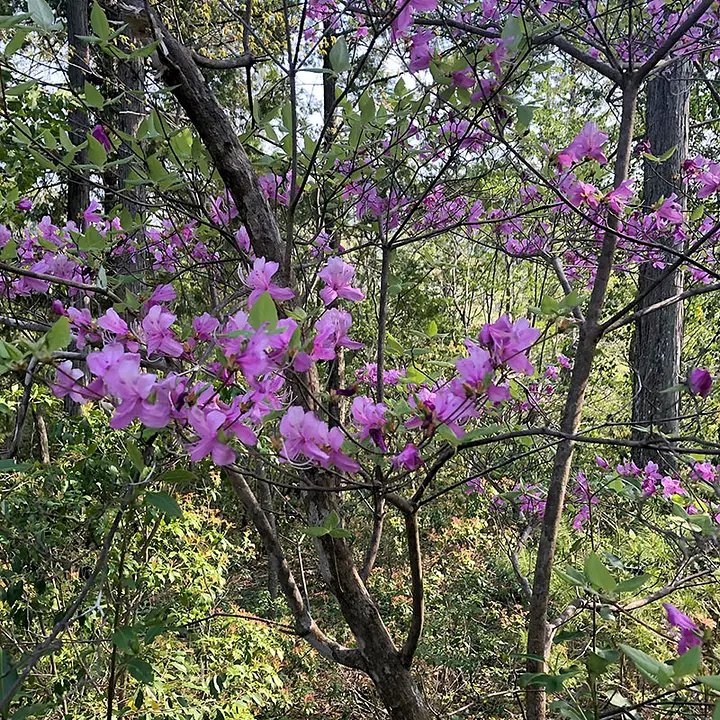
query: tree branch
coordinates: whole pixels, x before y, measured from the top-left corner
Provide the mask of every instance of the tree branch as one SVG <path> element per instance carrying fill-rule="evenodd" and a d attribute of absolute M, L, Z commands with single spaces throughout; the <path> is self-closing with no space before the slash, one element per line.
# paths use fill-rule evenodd
<path fill-rule="evenodd" d="M 364 669 L 364 661 L 359 651 L 346 648 L 327 636 L 320 630 L 308 611 L 299 588 L 295 580 L 278 539 L 257 499 L 246 481 L 238 471 L 227 468 L 227 472 L 234 491 L 245 507 L 262 541 L 267 553 L 276 559 L 279 583 L 286 598 L 289 608 L 295 619 L 295 629 L 297 634 L 305 639 L 323 656 L 345 666 L 358 669 Z"/>

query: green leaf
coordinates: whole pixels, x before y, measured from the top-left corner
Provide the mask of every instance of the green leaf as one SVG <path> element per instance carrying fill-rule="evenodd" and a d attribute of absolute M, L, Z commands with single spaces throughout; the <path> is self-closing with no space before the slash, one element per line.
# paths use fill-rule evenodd
<path fill-rule="evenodd" d="M 386 335 L 386 347 L 389 353 L 395 355 L 401 355 L 405 354 L 405 350 L 401 344 L 388 332 Z"/>
<path fill-rule="evenodd" d="M 13 261 L 17 259 L 17 245 L 14 239 L 11 238 L 2 249 L 0 252 L 0 259 L 7 261 Z"/>
<path fill-rule="evenodd" d="M 6 29 L 13 27 L 18 24 L 25 21 L 31 17 L 29 13 L 23 13 L 15 15 L 6 15 L 0 16 L 0 28 Z"/>
<path fill-rule="evenodd" d="M 328 528 L 320 526 L 310 526 L 302 529 L 302 531 L 305 535 L 313 537 L 321 537 L 326 535 L 330 533 L 330 530 Z"/>
<path fill-rule="evenodd" d="M 174 482 L 179 483 L 192 481 L 196 479 L 196 475 L 188 470 L 180 469 L 174 469 L 163 473 L 160 479 L 167 482 Z"/>
<path fill-rule="evenodd" d="M 152 684 L 154 677 L 154 673 L 151 665 L 145 661 L 138 658 L 130 658 L 127 662 L 127 668 L 130 675 L 143 684 Z"/>
<path fill-rule="evenodd" d="M 335 511 L 333 511 L 326 516 L 323 522 L 323 526 L 329 530 L 331 530 L 335 528 L 339 525 L 340 519 L 338 515 Z"/>
<path fill-rule="evenodd" d="M 141 452 L 137 446 L 132 440 L 128 440 L 125 445 L 128 457 L 136 469 L 141 473 L 145 468 L 145 463 Z"/>
<path fill-rule="evenodd" d="M 598 649 L 598 652 L 591 652 L 587 658 L 586 663 L 589 673 L 598 676 L 604 674 L 612 663 L 616 663 L 619 659 L 619 654 L 615 651 Z"/>
<path fill-rule="evenodd" d="M 336 73 L 340 73 L 349 70 L 350 66 L 348 46 L 344 37 L 341 37 L 337 39 L 329 53 L 329 59 L 331 67 Z"/>
<path fill-rule="evenodd" d="M 37 717 L 43 715 L 47 715 L 53 706 L 53 703 L 32 703 L 34 704 L 24 706 L 17 709 L 12 716 L 12 720 L 23 720 L 29 717 Z"/>
<path fill-rule="evenodd" d="M 117 648 L 123 652 L 136 652 L 138 648 L 138 640 L 136 632 L 130 626 L 122 626 L 117 629 L 112 637 L 112 641 Z"/>
<path fill-rule="evenodd" d="M 0 698 L 8 698 L 8 700 L 13 696 L 9 694 L 11 688 L 18 679 L 18 675 L 12 663 L 8 652 L 0 648 Z M 16 690 L 12 693 L 15 694 Z"/>
<path fill-rule="evenodd" d="M 670 159 L 676 152 L 677 146 L 673 146 L 667 151 L 661 155 L 657 158 L 659 162 L 664 162 Z"/>
<path fill-rule="evenodd" d="M 700 668 L 702 660 L 702 649 L 701 645 L 696 645 L 680 656 L 676 659 L 672 666 L 673 674 L 676 679 L 689 675 L 694 675 Z"/>
<path fill-rule="evenodd" d="M 619 647 L 623 654 L 633 662 L 642 676 L 649 681 L 664 687 L 670 682 L 672 675 L 672 668 L 667 665 L 648 655 L 642 651 L 620 643 Z"/>
<path fill-rule="evenodd" d="M 699 676 L 698 679 L 705 685 L 713 689 L 720 691 L 720 675 L 714 675 L 712 676 Z"/>
<path fill-rule="evenodd" d="M 257 330 L 264 324 L 268 322 L 268 329 L 271 330 L 277 326 L 278 318 L 277 309 L 273 300 L 268 292 L 264 292 L 261 296 L 257 298 L 250 311 L 248 319 L 250 326 Z"/>
<path fill-rule="evenodd" d="M 576 290 L 572 290 L 560 303 L 560 308 L 564 310 L 569 310 L 578 305 L 579 303 L 579 294 Z"/>
<path fill-rule="evenodd" d="M 33 22 L 43 28 L 48 29 L 53 26 L 55 20 L 54 15 L 52 10 L 45 0 L 27 0 L 27 9 L 33 20 Z"/>
<path fill-rule="evenodd" d="M 438 334 L 438 326 L 435 320 L 431 320 L 428 326 L 426 333 L 428 337 L 433 337 Z"/>
<path fill-rule="evenodd" d="M 27 81 L 11 87 L 6 90 L 5 95 L 11 97 L 18 97 L 24 95 L 31 89 L 37 85 L 37 81 L 31 80 L 32 81 Z"/>
<path fill-rule="evenodd" d="M 98 3 L 94 1 L 92 8 L 90 18 L 93 31 L 98 37 L 107 42 L 111 34 L 111 29 L 106 15 L 104 11 Z"/>
<path fill-rule="evenodd" d="M 597 554 L 593 552 L 586 559 L 584 565 L 585 574 L 592 584 L 596 587 L 606 591 L 610 591 L 614 590 L 616 586 L 616 582 Z"/>
<path fill-rule="evenodd" d="M 376 114 L 376 109 L 375 104 L 370 94 L 366 91 L 361 97 L 358 104 L 360 109 L 362 124 L 365 126 L 375 120 Z"/>
<path fill-rule="evenodd" d="M 690 221 L 696 221 L 703 217 L 706 209 L 704 205 L 701 204 L 693 210 L 690 216 Z"/>
<path fill-rule="evenodd" d="M 588 581 L 584 574 L 578 569 L 571 567 L 567 567 L 564 571 L 556 568 L 552 571 L 570 585 L 581 587 L 585 587 Z"/>
<path fill-rule="evenodd" d="M 71 333 L 69 319 L 65 316 L 61 316 L 54 324 L 46 336 L 46 343 L 49 350 L 54 351 L 62 349 L 68 346 L 71 340 Z"/>
<path fill-rule="evenodd" d="M 182 517 L 182 511 L 177 502 L 173 497 L 166 492 L 161 491 L 159 492 L 148 492 L 145 496 L 147 502 L 155 507 L 165 514 L 168 518 L 177 518 Z"/>
<path fill-rule="evenodd" d="M 26 28 L 19 28 L 14 32 L 12 37 L 6 45 L 3 51 L 4 58 L 10 58 L 22 47 L 28 34 L 29 34 L 30 30 Z M 21 83 L 19 86 L 26 83 Z M 6 91 L 7 94 L 10 91 Z"/>
<path fill-rule="evenodd" d="M 345 539 L 351 539 L 355 537 L 354 533 L 346 529 L 342 528 L 334 528 L 329 531 L 329 536 L 333 537 Z"/>
<path fill-rule="evenodd" d="M 22 472 L 30 468 L 32 466 L 28 463 L 16 463 L 15 460 L 9 459 L 0 460 L 0 473 L 15 473 Z"/>
<path fill-rule="evenodd" d="M 107 238 L 102 236 L 98 230 L 94 226 L 90 225 L 85 230 L 84 235 L 77 236 L 77 246 L 81 251 L 86 252 L 93 250 L 100 252 L 104 249 Z"/>
<path fill-rule="evenodd" d="M 95 138 L 89 135 L 88 140 L 88 158 L 89 162 L 96 166 L 101 167 L 107 162 L 107 152 L 104 146 Z"/>
<path fill-rule="evenodd" d="M 645 574 L 641 574 L 618 583 L 614 591 L 619 594 L 633 592 L 637 591 L 653 579 L 652 575 Z"/>
<path fill-rule="evenodd" d="M 147 57 L 153 53 L 159 45 L 159 41 L 156 41 L 144 46 L 136 49 L 127 54 L 127 58 L 140 58 Z"/>
<path fill-rule="evenodd" d="M 84 98 L 87 105 L 93 108 L 102 108 L 105 103 L 105 100 L 103 96 L 95 86 L 86 81 L 84 88 Z"/>
<path fill-rule="evenodd" d="M 532 121 L 533 116 L 536 107 L 524 105 L 517 108 L 517 116 L 519 125 L 527 129 Z"/>

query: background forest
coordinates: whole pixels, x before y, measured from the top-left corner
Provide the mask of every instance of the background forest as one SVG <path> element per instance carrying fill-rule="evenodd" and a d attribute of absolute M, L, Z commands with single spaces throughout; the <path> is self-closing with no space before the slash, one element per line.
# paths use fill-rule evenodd
<path fill-rule="evenodd" d="M 144 719 L 453 718 L 720 718 L 719 598 L 720 497 L 717 377 L 720 373 L 719 213 L 720 7 L 709 0 L 397 0 L 94 0 L 0 1 L 0 718 Z"/>

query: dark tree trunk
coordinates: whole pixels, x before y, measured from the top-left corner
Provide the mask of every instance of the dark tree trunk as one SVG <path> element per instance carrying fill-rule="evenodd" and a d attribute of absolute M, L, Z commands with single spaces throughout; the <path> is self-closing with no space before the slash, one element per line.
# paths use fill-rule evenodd
<path fill-rule="evenodd" d="M 679 383 L 683 324 L 683 304 L 678 302 L 638 318 L 636 322 L 632 348 L 633 390 L 632 420 L 634 426 L 652 426 L 653 430 L 668 434 L 677 433 L 680 396 L 678 390 L 666 391 Z M 648 208 L 661 199 L 676 193 L 684 209 L 685 204 L 682 174 L 682 164 L 687 155 L 689 103 L 691 66 L 689 61 L 675 62 L 665 71 L 648 81 L 646 104 L 646 130 L 651 154 L 661 156 L 674 147 L 676 152 L 662 163 L 646 161 L 644 176 L 644 203 Z M 638 310 L 682 292 L 682 272 L 676 272 L 653 287 L 665 271 L 647 263 L 640 268 L 638 290 L 642 297 Z M 649 460 L 659 461 L 658 453 L 638 447 L 633 454 L 635 462 L 642 466 Z M 649 437 L 645 432 L 633 430 L 633 439 L 638 440 Z M 669 264 L 675 259 L 668 254 L 666 260 Z M 666 241 L 672 243 L 672 235 L 666 235 Z"/>
<path fill-rule="evenodd" d="M 141 98 L 145 77 L 143 60 L 139 58 L 121 59 L 104 56 L 103 61 L 105 68 L 106 97 L 120 97 L 111 107 L 105 121 L 110 129 L 116 131 L 119 140 L 116 144 L 117 160 L 135 157 L 129 138 L 135 138 L 144 115 L 144 106 Z M 105 190 L 104 204 L 106 214 L 118 206 L 128 211 L 134 220 L 144 210 L 147 190 L 141 185 L 133 187 L 126 183 L 136 164 L 131 161 L 106 170 L 104 178 Z M 148 253 L 144 251 L 144 236 L 141 228 L 136 228 L 130 238 L 140 249 L 133 256 L 122 256 L 115 267 L 116 272 L 137 277 L 147 264 Z M 122 20 L 117 12 L 107 11 L 108 20 L 119 24 Z M 134 293 L 142 292 L 142 286 L 137 280 L 126 286 Z M 132 49 L 122 36 L 119 41 L 120 48 L 127 53 Z"/>
<path fill-rule="evenodd" d="M 369 674 L 374 684 L 379 696 L 392 720 L 430 720 L 432 715 L 412 675 L 411 671 L 399 664 L 382 662 L 369 667 Z"/>
<path fill-rule="evenodd" d="M 81 94 L 84 90 L 86 78 L 89 73 L 89 47 L 79 36 L 89 36 L 88 7 L 88 0 L 66 0 L 66 10 L 69 53 L 68 77 L 71 88 L 75 94 Z M 89 204 L 89 183 L 83 171 L 73 170 L 68 179 L 67 204 L 67 217 L 82 227 L 83 223 L 83 212 Z M 77 146 L 85 141 L 89 126 L 87 114 L 81 107 L 70 111 L 68 119 L 70 140 Z M 75 155 L 74 164 L 79 165 L 87 164 L 87 152 L 84 148 Z"/>

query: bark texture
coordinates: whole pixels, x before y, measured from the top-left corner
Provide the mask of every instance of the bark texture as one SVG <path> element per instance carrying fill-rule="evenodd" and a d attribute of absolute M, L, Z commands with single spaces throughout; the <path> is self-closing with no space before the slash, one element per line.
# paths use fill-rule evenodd
<path fill-rule="evenodd" d="M 668 393 L 667 389 L 679 383 L 683 325 L 683 303 L 678 302 L 638 318 L 635 324 L 632 352 L 633 384 L 633 424 L 652 428 L 665 434 L 676 434 L 679 424 L 680 394 L 676 389 Z M 661 156 L 675 147 L 674 155 L 660 163 L 646 161 L 644 172 L 644 203 L 648 209 L 662 198 L 676 193 L 684 210 L 685 204 L 682 164 L 687 155 L 691 66 L 689 60 L 675 63 L 648 82 L 646 102 L 646 135 L 652 155 Z M 638 283 L 641 310 L 683 292 L 683 272 L 677 271 L 658 283 L 666 270 L 654 267 L 652 263 L 647 263 L 640 268 Z M 633 454 L 636 463 L 642 467 L 649 460 L 667 463 L 656 452 L 638 447 Z M 649 434 L 633 429 L 633 440 L 647 439 Z M 672 234 L 662 236 L 667 243 L 672 243 Z M 674 258 L 669 255 L 665 259 L 669 265 Z"/>
<path fill-rule="evenodd" d="M 229 118 L 209 87 L 195 59 L 196 55 L 175 38 L 152 7 L 141 0 L 103 0 L 104 7 L 119 14 L 130 26 L 135 34 L 146 42 L 160 41 L 156 55 L 159 73 L 182 107 L 204 143 L 237 207 L 240 219 L 246 227 L 256 255 L 279 263 L 283 267 L 284 247 L 275 218 L 246 153 Z M 289 278 L 278 276 L 278 281 L 288 286 Z M 243 65 L 251 62 L 251 58 L 245 58 Z"/>
<path fill-rule="evenodd" d="M 555 454 L 535 566 L 529 619 L 527 653 L 529 657 L 527 667 L 529 673 L 545 673 L 550 648 L 550 636 L 547 618 L 548 614 L 550 583 L 556 547 L 574 449 L 574 440 L 566 439 L 559 444 Z M 581 327 L 577 351 L 561 423 L 561 431 L 568 436 L 576 435 L 579 426 L 587 387 L 600 335 L 600 316 L 605 302 L 616 247 L 619 218 L 615 215 L 610 215 L 604 238 L 596 275 L 585 321 Z M 614 187 L 618 187 L 627 178 L 636 113 L 637 87 L 630 82 L 623 90 L 622 115 L 614 173 Z M 526 711 L 528 720 L 543 720 L 546 716 L 546 701 L 544 688 L 533 687 L 526 694 Z"/>
<path fill-rule="evenodd" d="M 85 81 L 89 73 L 89 46 L 79 37 L 89 35 L 88 0 L 66 0 L 67 29 L 69 50 L 68 78 L 70 86 L 75 94 L 81 94 L 84 90 Z M 83 171 L 72 171 L 68 179 L 67 204 L 67 219 L 77 222 L 79 228 L 83 226 L 83 212 L 89 204 L 89 183 Z M 70 139 L 76 146 L 84 142 L 89 128 L 87 113 L 80 107 L 70 111 L 68 121 Z M 87 164 L 87 151 L 84 149 L 77 152 L 74 159 L 75 164 Z"/>

